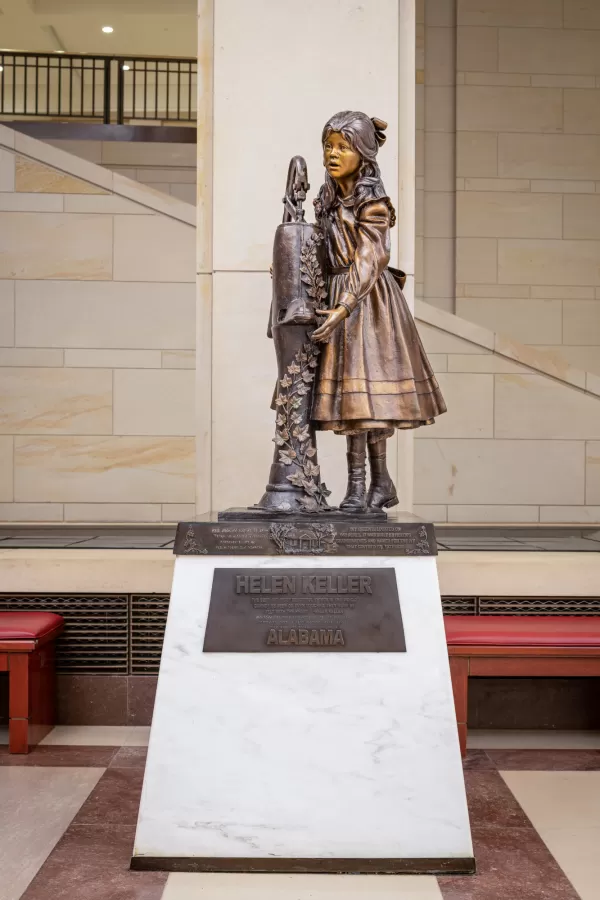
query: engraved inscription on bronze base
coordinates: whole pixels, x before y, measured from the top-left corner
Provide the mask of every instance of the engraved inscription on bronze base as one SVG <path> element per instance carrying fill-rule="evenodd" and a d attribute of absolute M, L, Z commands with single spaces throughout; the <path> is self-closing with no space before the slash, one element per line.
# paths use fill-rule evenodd
<path fill-rule="evenodd" d="M 402 519 L 392 515 L 382 521 L 369 515 L 341 517 L 336 520 L 329 520 L 322 514 L 314 518 L 297 516 L 264 518 L 251 521 L 222 520 L 210 515 L 203 521 L 182 523 L 178 526 L 174 549 L 176 555 L 278 555 L 393 556 L 429 556 L 438 554 L 433 525 L 404 514 Z"/>

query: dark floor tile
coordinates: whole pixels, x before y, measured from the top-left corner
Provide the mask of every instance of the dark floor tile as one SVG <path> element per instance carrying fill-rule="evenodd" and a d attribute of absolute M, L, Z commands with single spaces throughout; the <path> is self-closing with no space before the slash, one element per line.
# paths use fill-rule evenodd
<path fill-rule="evenodd" d="M 533 550 L 565 552 L 598 552 L 598 547 L 596 542 L 574 536 L 567 537 L 569 538 L 561 537 L 557 538 L 553 537 L 541 537 L 530 540 L 526 542 Z"/>
<path fill-rule="evenodd" d="M 498 770 L 537 770 L 560 771 L 595 771 L 600 770 L 600 750 L 488 750 L 488 755 Z"/>
<path fill-rule="evenodd" d="M 8 747 L 0 747 L 0 766 L 90 767 L 105 768 L 109 766 L 116 752 L 116 747 L 107 747 L 43 745 L 34 748 L 27 754 L 9 754 Z"/>
<path fill-rule="evenodd" d="M 74 548 L 86 545 L 84 539 L 80 538 L 50 537 L 15 537 L 13 538 L 7 538 L 2 541 L 2 548 L 46 548 L 59 549 Z"/>
<path fill-rule="evenodd" d="M 123 537 L 119 536 L 109 537 L 103 537 L 101 536 L 85 540 L 74 545 L 67 545 L 75 549 L 173 549 L 174 541 L 171 536 L 150 538 L 131 536 L 133 537 Z M 15 542 L 14 546 L 20 545 Z"/>
<path fill-rule="evenodd" d="M 129 867 L 135 834 L 135 826 L 85 825 L 72 824 L 42 867 L 29 887 L 22 896 L 21 900 L 160 900 L 167 877 L 166 873 L 152 872 L 130 872 Z"/>
<path fill-rule="evenodd" d="M 439 877 L 438 881 L 444 900 L 579 900 L 578 895 L 532 826 L 521 828 L 492 827 L 473 828 L 477 874 L 470 877 Z"/>
<path fill-rule="evenodd" d="M 514 796 L 498 772 L 490 771 L 465 771 L 465 779 L 470 819 L 472 827 L 485 826 L 495 826 L 503 828 L 516 827 L 531 827 L 530 822 Z"/>
<path fill-rule="evenodd" d="M 100 779 L 95 787 L 73 820 L 74 824 L 88 825 L 105 824 L 126 825 L 136 826 L 144 773 L 143 769 L 128 767 L 130 768 L 109 768 Z"/>
<path fill-rule="evenodd" d="M 128 676 L 128 725 L 146 726 L 151 724 L 158 678 L 158 676 Z"/>
<path fill-rule="evenodd" d="M 486 751 L 482 750 L 469 750 L 463 760 L 463 771 L 476 771 L 481 770 L 496 771 L 496 766 L 489 757 Z"/>
<path fill-rule="evenodd" d="M 58 724 L 80 725 L 127 725 L 127 675 L 58 675 L 57 680 L 57 720 Z"/>
<path fill-rule="evenodd" d="M 147 752 L 147 747 L 121 747 L 115 754 L 110 764 L 110 767 L 123 768 L 139 768 L 144 769 L 146 764 Z"/>
<path fill-rule="evenodd" d="M 55 537 L 59 536 L 74 537 L 87 537 L 96 535 L 105 530 L 104 526 L 100 525 L 72 524 L 66 525 L 63 523 L 49 523 L 45 525 L 29 525 L 23 524 L 8 528 L 4 527 L 0 528 L 0 533 L 2 536 L 19 537 L 31 535 L 38 537 Z M 109 526 L 105 526 L 111 533 L 122 530 L 122 527 Z M 139 530 L 134 528 L 134 532 Z"/>

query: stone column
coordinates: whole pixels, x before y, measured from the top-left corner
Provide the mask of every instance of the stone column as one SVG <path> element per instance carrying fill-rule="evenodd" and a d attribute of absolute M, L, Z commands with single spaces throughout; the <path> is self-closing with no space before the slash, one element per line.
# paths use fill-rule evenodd
<path fill-rule="evenodd" d="M 214 12 L 214 0 L 198 0 L 198 94 L 197 123 L 197 265 L 196 340 L 196 513 L 201 514 L 212 509 L 212 309 L 213 287 L 213 72 L 214 46 L 213 32 Z"/>
<path fill-rule="evenodd" d="M 399 88 L 399 141 L 398 168 L 399 190 L 397 216 L 397 232 L 399 267 L 408 274 L 404 293 L 410 308 L 414 314 L 415 280 L 415 232 L 416 119 L 415 106 L 416 35 L 416 9 L 415 0 L 399 0 Z M 405 511 L 412 512 L 414 493 L 414 431 L 399 431 L 397 435 L 397 459 L 396 482 L 401 508 Z"/>
<path fill-rule="evenodd" d="M 311 204 L 323 177 L 320 136 L 326 118 L 340 109 L 355 108 L 388 120 L 388 139 L 379 157 L 387 190 L 399 210 L 399 227 L 391 261 L 414 275 L 414 0 L 373 0 L 361 5 L 352 0 L 324 3 L 320 0 L 254 0 L 200 0 L 200 99 L 199 173 L 198 418 L 198 511 L 252 504 L 261 497 L 268 474 L 275 417 L 269 407 L 275 379 L 275 354 L 266 334 L 271 292 L 269 273 L 274 231 L 282 216 L 282 199 L 289 160 L 295 153 L 305 156 L 312 186 L 307 207 L 312 218 Z M 339 501 L 345 489 L 345 442 L 331 433 L 319 434 L 319 456 L 325 479 Z M 413 487 L 406 485 L 410 455 L 403 450 L 400 489 L 404 507 Z M 208 88 L 213 72 L 213 99 L 204 98 L 202 84 Z M 214 22 L 214 65 L 207 44 Z M 399 87 L 413 96 L 399 102 Z M 214 131 L 210 140 L 210 117 L 214 107 Z M 393 440 L 391 465 L 398 470 Z M 399 176 L 405 192 L 399 201 Z"/>

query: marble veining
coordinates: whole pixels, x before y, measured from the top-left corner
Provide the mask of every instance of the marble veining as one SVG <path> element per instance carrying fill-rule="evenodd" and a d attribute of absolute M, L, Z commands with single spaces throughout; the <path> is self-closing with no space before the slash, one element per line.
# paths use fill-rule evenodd
<path fill-rule="evenodd" d="M 201 653 L 214 567 L 248 567 L 248 558 L 220 557 L 177 558 L 134 855 L 191 857 L 198 856 L 357 858 L 470 857 L 472 852 L 435 561 L 431 558 L 294 558 L 294 567 L 388 567 L 395 568 L 408 652 L 373 654 L 251 654 Z M 289 558 L 254 557 L 253 567 L 289 567 Z"/>

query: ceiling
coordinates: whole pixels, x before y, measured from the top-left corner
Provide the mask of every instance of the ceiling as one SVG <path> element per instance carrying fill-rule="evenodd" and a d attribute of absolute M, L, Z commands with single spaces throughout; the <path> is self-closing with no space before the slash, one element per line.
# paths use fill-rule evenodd
<path fill-rule="evenodd" d="M 196 0 L 0 0 L 0 49 L 6 49 L 39 52 L 60 50 L 72 53 L 92 53 L 106 55 L 122 55 L 192 57 L 197 54 L 196 23 L 197 8 Z M 108 24 L 114 28 L 113 34 L 104 34 L 101 28 Z"/>

